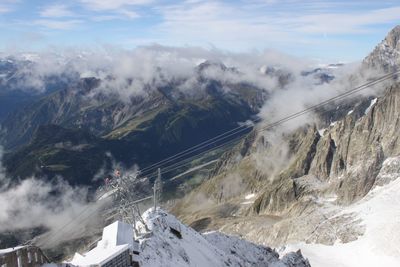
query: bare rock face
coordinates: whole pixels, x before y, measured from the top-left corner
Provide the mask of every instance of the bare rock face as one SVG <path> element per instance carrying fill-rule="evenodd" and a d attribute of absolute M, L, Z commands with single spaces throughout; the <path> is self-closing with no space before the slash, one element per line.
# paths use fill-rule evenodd
<path fill-rule="evenodd" d="M 197 189 L 196 193 L 202 192 L 206 196 L 221 204 L 238 201 L 250 192 L 257 192 L 254 203 L 248 206 L 245 214 L 256 215 L 291 216 L 292 220 L 279 222 L 273 229 L 285 229 L 289 231 L 288 238 L 293 234 L 293 240 L 305 236 L 295 234 L 297 229 L 292 229 L 293 216 L 300 216 L 306 209 L 313 211 L 317 209 L 316 198 L 334 194 L 336 203 L 347 204 L 353 203 L 367 194 L 377 182 L 381 183 L 388 180 L 383 172 L 378 176 L 386 158 L 398 156 L 400 152 L 400 141 L 397 133 L 400 128 L 400 84 L 395 84 L 387 89 L 383 96 L 370 100 L 370 104 L 365 108 L 363 117 L 348 115 L 327 128 L 323 134 L 319 132 L 315 126 L 305 127 L 286 137 L 285 142 L 287 144 L 289 157 L 282 170 L 274 174 L 264 170 L 255 163 L 255 147 L 260 146 L 260 138 L 253 135 L 228 154 L 221 164 L 216 166 L 215 175 Z M 321 234 L 315 241 L 328 243 L 333 242 L 327 231 L 326 235 Z M 272 148 L 267 147 L 263 157 L 271 157 Z M 270 241 L 282 241 L 286 238 L 275 238 Z M 324 219 L 319 214 L 314 214 L 316 218 Z"/>
<path fill-rule="evenodd" d="M 314 174 L 320 178 L 325 180 L 329 178 L 333 161 L 334 156 L 336 151 L 336 144 L 329 133 L 321 138 L 317 145 L 316 149 L 316 153 L 310 167 L 310 173 Z"/>
<path fill-rule="evenodd" d="M 289 166 L 281 175 L 283 177 L 287 177 L 296 178 L 308 174 L 311 166 L 312 160 L 315 156 L 317 148 L 317 145 L 320 139 L 320 136 L 315 126 L 305 129 L 305 135 L 303 138 L 299 138 L 300 142 L 298 142 L 294 151 L 296 156 Z M 296 134 L 292 138 L 296 138 Z"/>
<path fill-rule="evenodd" d="M 395 84 L 387 89 L 384 95 L 378 99 L 371 99 L 369 104 L 364 110 L 364 116 L 353 116 L 351 113 L 327 128 L 321 135 L 315 126 L 307 126 L 284 138 L 289 150 L 287 159 L 282 170 L 275 174 L 264 170 L 255 163 L 255 147 L 266 141 L 262 140 L 253 133 L 233 150 L 226 154 L 215 168 L 208 181 L 196 190 L 213 199 L 219 203 L 232 200 L 252 191 L 259 192 L 254 203 L 249 209 L 249 213 L 276 215 L 280 216 L 286 212 L 297 202 L 307 196 L 319 196 L 327 193 L 337 195 L 337 202 L 344 204 L 349 204 L 365 196 L 374 185 L 383 162 L 386 158 L 400 155 L 400 140 L 398 134 L 400 127 L 400 84 Z M 266 152 L 260 156 L 273 158 L 272 149 L 267 145 Z M 317 189 L 314 184 L 319 184 Z M 270 144 L 276 146 L 280 144 Z"/>
<path fill-rule="evenodd" d="M 201 185 L 196 192 L 202 192 L 209 197 L 218 199 L 218 203 L 234 203 L 240 207 L 240 212 L 231 211 L 231 215 L 246 214 L 249 218 L 275 216 L 280 219 L 272 225 L 262 226 L 255 220 L 247 225 L 241 223 L 223 228 L 227 232 L 241 234 L 248 239 L 256 242 L 280 245 L 289 242 L 301 241 L 331 244 L 338 240 L 345 243 L 357 239 L 364 231 L 362 227 L 352 227 L 357 223 L 357 219 L 350 216 L 337 216 L 328 209 L 321 209 L 321 200 L 336 205 L 348 205 L 361 199 L 375 186 L 391 182 L 400 172 L 400 83 L 393 82 L 390 86 L 382 85 L 380 96 L 356 100 L 348 104 L 348 109 L 340 114 L 330 114 L 328 120 L 324 120 L 325 130 L 318 130 L 313 124 L 303 127 L 290 134 L 283 135 L 281 139 L 282 143 L 275 143 L 264 135 L 252 136 L 228 154 L 216 168 L 205 185 Z M 400 63 L 400 26 L 397 26 L 387 37 L 364 61 L 364 66 L 378 68 L 388 71 L 395 65 Z M 229 184 L 238 172 L 242 182 L 235 193 L 218 198 L 221 187 L 218 183 Z M 278 171 L 266 167 L 268 161 L 277 161 L 276 147 L 287 147 L 287 153 Z M 243 200 L 250 192 L 255 193 L 254 202 L 243 207 Z M 262 147 L 262 153 L 257 152 Z M 257 164 L 258 160 L 264 164 Z"/>
<path fill-rule="evenodd" d="M 386 158 L 398 155 L 400 152 L 400 144 L 398 134 L 400 123 L 399 119 L 400 111 L 400 86 L 397 84 L 390 87 L 382 98 L 376 100 L 376 104 L 372 106 L 366 115 L 354 123 L 354 127 L 343 127 L 343 125 L 337 125 L 337 144 L 338 148 L 337 155 L 335 155 L 333 167 L 334 167 L 332 179 L 343 177 L 339 182 L 337 191 L 342 201 L 346 203 L 350 203 L 364 196 L 373 186 L 382 164 Z M 347 122 L 343 121 L 339 124 L 344 124 Z"/>
<path fill-rule="evenodd" d="M 400 62 L 400 26 L 396 26 L 387 36 L 374 50 L 363 62 L 363 63 L 366 68 L 371 68 L 378 69 L 386 71 L 392 71 L 397 69 L 396 67 Z"/>
<path fill-rule="evenodd" d="M 269 184 L 263 191 L 263 192 L 255 201 L 253 205 L 253 211 L 260 215 L 260 213 L 267 214 L 280 215 L 294 203 L 297 197 L 296 192 L 296 186 L 294 181 L 290 179 L 282 177 L 282 179 L 278 179 L 274 180 L 274 183 Z"/>

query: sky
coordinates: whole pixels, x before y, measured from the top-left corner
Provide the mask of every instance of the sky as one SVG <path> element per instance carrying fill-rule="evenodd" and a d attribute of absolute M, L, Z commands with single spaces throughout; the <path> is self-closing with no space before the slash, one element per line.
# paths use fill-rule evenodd
<path fill-rule="evenodd" d="M 181 47 L 194 46 L 209 49 L 219 49 L 234 52 L 242 52 L 272 50 L 278 50 L 292 55 L 324 61 L 356 61 L 366 56 L 400 20 L 400 1 L 367 1 L 355 0 L 351 1 L 315 0 L 308 1 L 290 0 L 233 0 L 229 1 L 197 0 L 178 1 L 170 0 L 78 0 L 60 1 L 38 0 L 0 0 L 0 51 L 28 51 L 45 50 L 51 47 L 81 47 L 87 49 L 98 46 L 112 46 L 129 49 L 141 46 L 156 44 Z"/>

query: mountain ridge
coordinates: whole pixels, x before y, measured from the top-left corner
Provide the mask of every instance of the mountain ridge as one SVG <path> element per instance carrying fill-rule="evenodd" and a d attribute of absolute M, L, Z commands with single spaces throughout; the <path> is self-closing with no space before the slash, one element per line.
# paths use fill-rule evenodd
<path fill-rule="evenodd" d="M 208 179 L 174 207 L 173 212 L 186 223 L 196 223 L 207 219 L 205 230 L 218 229 L 229 234 L 239 234 L 257 243 L 266 243 L 278 246 L 293 242 L 307 242 L 331 245 L 338 241 L 346 243 L 356 240 L 365 230 L 357 216 L 341 216 L 332 206 L 343 207 L 361 200 L 376 186 L 384 182 L 378 176 L 385 167 L 384 160 L 400 155 L 400 145 L 398 136 L 400 107 L 400 84 L 393 79 L 389 85 L 381 84 L 376 97 L 361 97 L 347 104 L 337 103 L 333 105 L 329 116 L 336 121 L 320 122 L 307 124 L 289 133 L 274 131 L 264 133 L 252 134 L 230 151 L 223 155 Z M 193 204 L 201 200 L 206 201 L 202 209 L 198 209 Z M 270 222 L 260 225 L 259 220 L 266 217 L 271 218 Z M 376 65 L 387 66 L 379 60 Z M 337 110 L 342 106 L 346 108 L 343 112 Z M 366 58 L 372 58 L 375 51 Z M 243 222 L 240 218 L 246 218 Z"/>

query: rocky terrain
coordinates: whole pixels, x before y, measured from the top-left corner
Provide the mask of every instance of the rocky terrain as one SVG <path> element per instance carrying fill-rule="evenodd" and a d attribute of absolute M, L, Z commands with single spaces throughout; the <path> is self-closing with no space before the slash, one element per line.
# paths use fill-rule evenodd
<path fill-rule="evenodd" d="M 240 235 L 253 242 L 278 246 L 300 242 L 332 245 L 336 243 L 347 243 L 358 239 L 365 234 L 366 228 L 362 218 L 355 212 L 342 212 L 346 207 L 362 200 L 373 188 L 387 184 L 398 177 L 398 165 L 388 163 L 395 161 L 400 154 L 400 141 L 398 135 L 400 124 L 400 84 L 393 78 L 390 83 L 381 84 L 377 89 L 375 96 L 365 95 L 343 103 L 337 102 L 330 107 L 329 119 L 316 110 L 316 119 L 290 132 L 278 129 L 259 132 L 255 130 L 232 150 L 223 155 L 207 181 L 174 207 L 172 211 L 185 221 L 201 230 L 216 229 Z M 372 74 L 372 66 L 380 70 L 391 71 L 399 62 L 399 46 L 400 27 L 396 27 L 387 37 L 364 61 L 362 68 L 365 73 L 367 64 Z"/>
<path fill-rule="evenodd" d="M 242 75 L 238 68 L 226 66 L 219 62 L 206 61 L 196 66 L 193 77 L 167 80 L 164 84 L 148 83 L 144 94 L 132 96 L 122 99 L 120 95 L 99 91 L 103 84 L 116 79 L 111 75 L 101 79 L 93 77 L 78 77 L 57 88 L 48 88 L 22 104 L 20 109 L 3 109 L 2 114 L 0 139 L 6 150 L 3 163 L 6 175 L 13 178 L 9 186 L 33 175 L 52 182 L 59 175 L 70 184 L 91 186 L 94 191 L 113 168 L 121 166 L 125 169 L 146 166 L 241 125 L 252 125 L 240 134 L 231 135 L 230 140 L 239 140 L 221 148 L 222 141 L 213 145 L 205 156 L 193 158 L 186 154 L 187 166 L 179 168 L 165 175 L 164 199 L 178 199 L 166 203 L 173 214 L 198 231 L 218 230 L 243 237 L 253 242 L 277 247 L 297 243 L 332 245 L 338 242 L 351 243 L 363 236 L 369 229 L 357 212 L 347 208 L 362 202 L 376 187 L 385 186 L 397 179 L 400 142 L 398 137 L 400 105 L 400 84 L 395 76 L 360 93 L 316 108 L 312 114 L 288 126 L 267 127 L 276 120 L 277 107 L 287 112 L 296 110 L 297 105 L 284 99 L 298 87 L 306 87 L 301 93 L 322 93 L 315 90 L 341 92 L 395 70 L 398 63 L 400 27 L 396 27 L 358 67 L 338 78 L 332 70 L 343 66 L 337 65 L 293 72 L 277 66 L 258 66 L 257 74 L 274 80 L 273 88 L 263 88 L 236 78 Z M 211 169 L 185 176 L 185 172 L 200 165 Z M 179 89 L 189 81 L 194 90 L 186 91 Z M 283 101 L 288 107 L 278 106 L 274 101 Z M 12 75 L 8 72 L 8 66 L 3 78 Z M 215 77 L 215 70 L 224 77 Z M 261 117 L 265 120 L 253 126 Z M 135 82 L 128 78 L 127 84 Z"/>

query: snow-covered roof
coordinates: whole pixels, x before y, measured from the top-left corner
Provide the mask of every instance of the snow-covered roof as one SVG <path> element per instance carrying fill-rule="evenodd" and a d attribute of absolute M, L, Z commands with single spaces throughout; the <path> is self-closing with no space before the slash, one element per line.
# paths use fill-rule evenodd
<path fill-rule="evenodd" d="M 84 266 L 99 265 L 106 263 L 112 259 L 116 256 L 129 249 L 130 246 L 127 244 L 123 245 L 120 245 L 112 247 L 105 248 L 97 247 L 90 251 L 82 255 L 78 253 L 75 253 L 73 260 L 72 259 L 71 264 L 84 267 Z"/>
<path fill-rule="evenodd" d="M 88 252 L 82 255 L 76 252 L 73 259 L 70 263 L 76 266 L 83 266 L 100 265 L 105 263 L 129 249 L 135 249 L 134 245 L 138 245 L 134 242 L 133 235 L 133 226 L 119 221 L 117 221 L 103 228 L 102 239 L 98 243 L 96 247 Z"/>
<path fill-rule="evenodd" d="M 105 227 L 103 230 L 102 238 L 98 243 L 97 247 L 107 248 L 108 247 L 114 247 L 119 245 L 128 244 L 132 246 L 133 244 L 133 226 L 123 222 L 117 221 Z"/>

